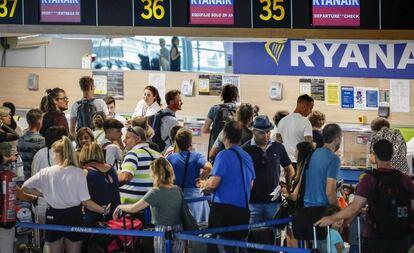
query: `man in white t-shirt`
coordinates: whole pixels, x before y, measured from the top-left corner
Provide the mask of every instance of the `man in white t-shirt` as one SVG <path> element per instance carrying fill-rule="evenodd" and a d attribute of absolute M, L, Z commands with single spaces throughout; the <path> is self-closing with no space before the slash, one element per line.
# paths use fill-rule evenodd
<path fill-rule="evenodd" d="M 119 163 L 121 162 L 122 150 L 125 146 L 119 147 L 116 143 L 123 143 L 121 142 L 123 124 L 119 121 L 113 118 L 109 118 L 104 121 L 103 126 L 105 134 L 105 137 L 99 144 L 103 151 L 105 156 L 106 163 L 110 165 L 117 170 L 119 169 Z"/>
<path fill-rule="evenodd" d="M 90 128 L 94 128 L 90 124 L 93 120 L 93 115 L 86 115 L 85 113 L 81 113 L 79 109 L 83 107 L 83 108 L 87 108 L 87 106 L 83 106 L 83 104 L 89 104 L 93 105 L 94 109 L 89 111 L 100 112 L 104 112 L 107 116 L 109 113 L 105 101 L 101 99 L 94 99 L 94 93 L 95 87 L 93 78 L 88 76 L 83 76 L 85 77 L 80 78 L 79 83 L 81 90 L 83 94 L 83 98 L 81 100 L 77 101 L 72 105 L 70 115 L 71 118 L 70 123 L 70 133 L 72 136 L 76 136 L 76 131 L 80 128 L 86 126 Z"/>
<path fill-rule="evenodd" d="M 301 142 L 306 141 L 313 143 L 312 126 L 310 122 L 306 117 L 311 113 L 314 105 L 314 101 L 313 98 L 306 94 L 298 97 L 296 109 L 292 113 L 280 120 L 278 127 L 278 132 L 276 136 L 277 141 L 283 144 L 293 165 L 296 165 L 296 160 L 295 155 L 296 145 Z"/>
<path fill-rule="evenodd" d="M 116 108 L 115 100 L 114 97 L 110 96 L 107 97 L 106 96 L 104 100 L 107 106 L 108 110 L 108 116 L 119 121 L 123 124 L 125 125 L 127 121 L 124 117 L 117 113 L 116 112 L 115 108 Z"/>

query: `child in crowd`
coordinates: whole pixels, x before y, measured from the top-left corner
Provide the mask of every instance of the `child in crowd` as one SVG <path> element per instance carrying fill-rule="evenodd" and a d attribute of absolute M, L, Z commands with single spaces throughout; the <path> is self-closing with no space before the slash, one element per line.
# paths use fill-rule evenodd
<path fill-rule="evenodd" d="M 335 223 L 329 228 L 329 235 L 326 236 L 330 236 L 330 245 L 331 253 L 343 253 L 344 251 L 344 242 L 340 233 L 341 230 L 343 225 L 344 220 L 340 220 Z M 325 216 L 329 216 L 334 214 L 340 211 L 341 209 L 337 206 L 331 206 L 325 211 Z"/>

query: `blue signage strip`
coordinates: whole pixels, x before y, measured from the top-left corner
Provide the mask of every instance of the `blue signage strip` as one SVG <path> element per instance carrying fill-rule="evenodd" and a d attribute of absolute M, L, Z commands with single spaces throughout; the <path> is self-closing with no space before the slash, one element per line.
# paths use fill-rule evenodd
<path fill-rule="evenodd" d="M 304 76 L 327 76 L 350 77 L 389 78 L 414 79 L 414 42 L 398 43 L 387 42 L 371 43 L 362 41 L 357 43 L 355 42 L 340 41 L 333 43 L 324 43 L 323 41 L 291 40 L 273 40 L 275 41 L 247 43 L 234 43 L 234 74 L 241 74 L 293 75 Z"/>

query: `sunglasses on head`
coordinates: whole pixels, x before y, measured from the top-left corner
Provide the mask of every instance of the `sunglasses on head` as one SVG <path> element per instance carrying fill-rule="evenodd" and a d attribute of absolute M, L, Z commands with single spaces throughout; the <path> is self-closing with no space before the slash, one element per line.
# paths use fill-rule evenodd
<path fill-rule="evenodd" d="M 127 131 L 130 132 L 131 132 L 137 136 L 140 137 L 140 135 L 132 128 L 134 127 L 128 127 Z"/>

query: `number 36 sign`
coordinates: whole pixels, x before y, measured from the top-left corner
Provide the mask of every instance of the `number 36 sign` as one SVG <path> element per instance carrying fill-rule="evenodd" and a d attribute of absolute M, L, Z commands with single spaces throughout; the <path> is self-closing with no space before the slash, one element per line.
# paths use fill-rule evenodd
<path fill-rule="evenodd" d="M 135 22 L 135 26 L 170 26 L 170 0 L 134 0 Z"/>

